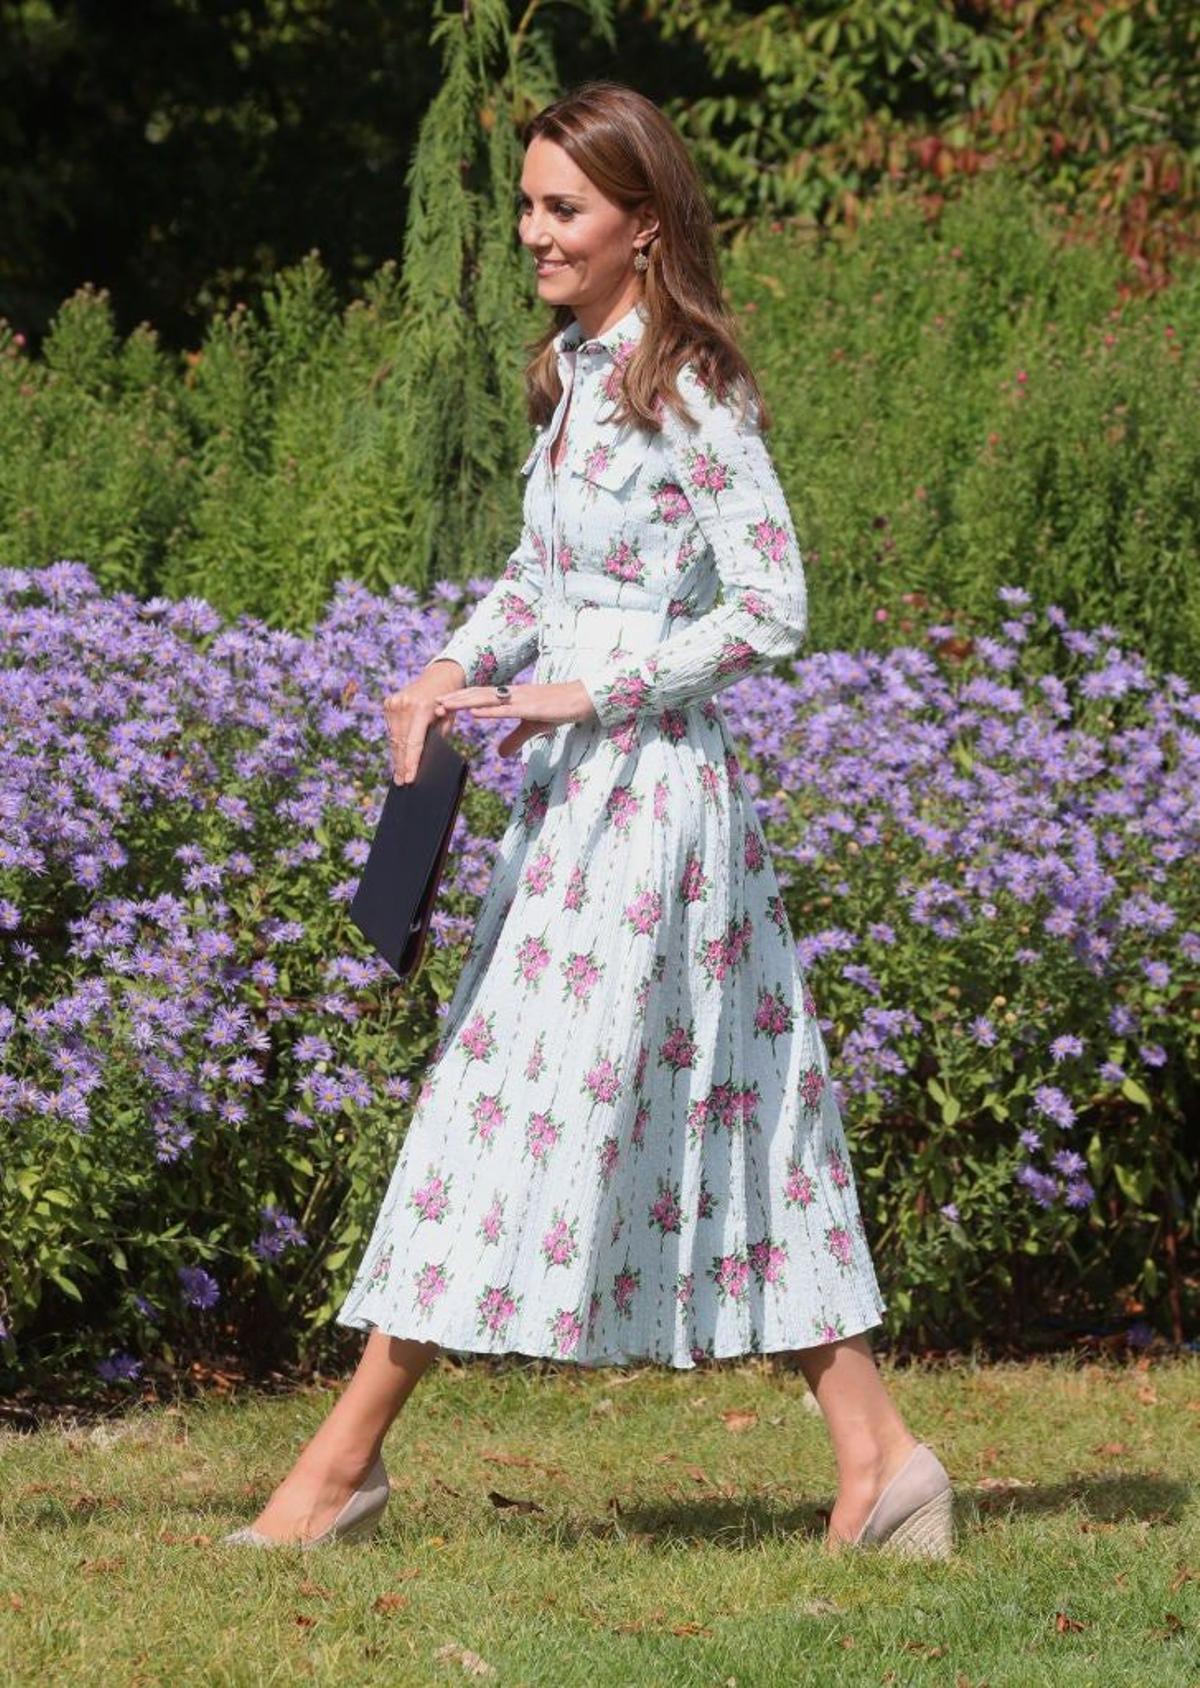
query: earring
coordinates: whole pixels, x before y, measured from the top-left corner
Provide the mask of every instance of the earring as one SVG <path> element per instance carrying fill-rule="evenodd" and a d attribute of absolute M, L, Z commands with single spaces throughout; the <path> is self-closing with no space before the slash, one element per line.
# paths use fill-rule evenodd
<path fill-rule="evenodd" d="M 649 267 L 649 260 L 646 252 L 642 249 L 635 249 L 633 264 L 634 269 L 639 272 L 645 272 Z"/>

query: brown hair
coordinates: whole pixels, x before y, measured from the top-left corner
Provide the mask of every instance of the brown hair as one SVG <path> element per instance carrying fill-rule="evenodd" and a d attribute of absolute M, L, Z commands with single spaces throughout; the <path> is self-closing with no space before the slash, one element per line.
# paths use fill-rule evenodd
<path fill-rule="evenodd" d="M 560 146 L 600 192 L 629 212 L 649 198 L 656 209 L 660 230 L 645 248 L 650 267 L 642 274 L 642 301 L 648 316 L 636 350 L 625 367 L 621 397 L 614 402 L 613 421 L 635 421 L 654 432 L 661 430 L 660 400 L 690 425 L 695 419 L 677 391 L 677 375 L 689 360 L 702 384 L 723 401 L 730 389 L 756 404 L 762 430 L 770 427 L 770 416 L 754 376 L 736 341 L 736 323 L 722 296 L 710 208 L 699 175 L 677 130 L 652 101 L 629 87 L 606 80 L 590 80 L 542 109 L 526 125 L 521 136 L 524 147 L 540 136 Z M 574 317 L 569 305 L 555 306 L 551 325 L 529 348 L 532 355 L 525 372 L 529 417 L 535 424 L 549 422 L 563 390 L 551 341 Z"/>

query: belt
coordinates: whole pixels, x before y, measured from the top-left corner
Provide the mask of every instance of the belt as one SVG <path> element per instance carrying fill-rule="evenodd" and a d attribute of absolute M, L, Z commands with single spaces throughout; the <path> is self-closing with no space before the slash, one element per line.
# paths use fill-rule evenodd
<path fill-rule="evenodd" d="M 665 640 L 675 620 L 669 615 L 667 601 L 635 584 L 589 573 L 574 580 L 568 575 L 552 589 L 544 589 L 538 600 L 539 649 L 608 649 L 618 644 L 632 653 L 647 652 Z"/>

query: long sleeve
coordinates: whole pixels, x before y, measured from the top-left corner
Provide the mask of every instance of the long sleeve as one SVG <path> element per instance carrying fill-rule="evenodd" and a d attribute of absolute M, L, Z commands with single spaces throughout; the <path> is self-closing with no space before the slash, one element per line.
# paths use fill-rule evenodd
<path fill-rule="evenodd" d="M 536 656 L 538 642 L 537 602 L 543 589 L 544 545 L 525 522 L 519 542 L 508 559 L 501 576 L 427 665 L 441 658 L 452 658 L 463 666 L 466 686 L 503 684 L 514 677 Z"/>
<path fill-rule="evenodd" d="M 692 430 L 664 406 L 664 424 L 670 466 L 714 559 L 721 588 L 720 602 L 648 653 L 596 663 L 578 671 L 602 726 L 702 701 L 749 673 L 769 670 L 779 659 L 796 655 L 807 631 L 807 592 L 803 562 L 788 506 L 758 424 L 757 407 L 751 404 L 740 422 L 731 398 L 722 404 L 700 382 L 690 362 L 681 370 L 678 389 L 699 425 Z"/>

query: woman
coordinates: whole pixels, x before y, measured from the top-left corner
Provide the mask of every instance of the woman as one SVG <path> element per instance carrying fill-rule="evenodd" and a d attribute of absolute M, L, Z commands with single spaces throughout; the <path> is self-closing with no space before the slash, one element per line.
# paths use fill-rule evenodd
<path fill-rule="evenodd" d="M 527 127 L 518 226 L 554 318 L 526 373 L 536 440 L 527 460 L 523 534 L 501 578 L 421 675 L 385 701 L 396 779 L 411 780 L 429 727 L 447 730 L 456 713 L 518 722 L 498 747 L 510 756 L 528 742 L 523 781 L 480 909 L 476 931 L 372 1236 L 337 1320 L 371 1332 L 353 1379 L 255 1522 L 226 1539 L 306 1545 L 370 1532 L 388 1497 L 380 1447 L 394 1417 L 437 1351 L 526 1353 L 596 1365 L 647 1357 L 679 1367 L 739 1353 L 792 1353 L 828 1420 L 840 1478 L 826 1544 L 884 1542 L 908 1552 L 946 1554 L 952 1543 L 950 1480 L 932 1450 L 912 1436 L 882 1385 L 865 1333 L 885 1311 L 871 1263 L 813 998 L 800 973 L 778 885 L 716 693 L 795 654 L 806 632 L 806 583 L 793 525 L 761 435 L 767 412 L 723 305 L 705 195 L 680 137 L 652 103 L 619 84 L 592 82 L 543 110 Z M 536 656 L 533 681 L 508 683 Z"/>

